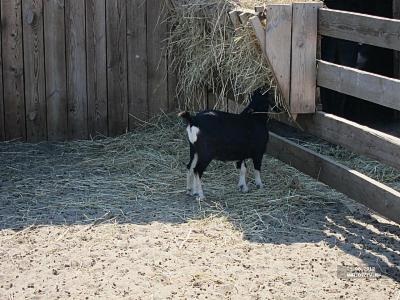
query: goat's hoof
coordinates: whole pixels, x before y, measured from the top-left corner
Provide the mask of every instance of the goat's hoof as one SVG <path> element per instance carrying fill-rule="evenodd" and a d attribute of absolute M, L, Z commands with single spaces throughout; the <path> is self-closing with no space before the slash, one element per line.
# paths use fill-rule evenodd
<path fill-rule="evenodd" d="M 263 184 L 261 182 L 260 184 L 256 184 L 257 189 L 262 189 L 263 188 Z"/>
<path fill-rule="evenodd" d="M 200 201 L 205 200 L 205 196 L 203 195 L 197 195 L 196 198 L 197 201 Z"/>
<path fill-rule="evenodd" d="M 187 195 L 192 196 L 193 196 L 192 190 L 191 189 L 187 189 L 186 192 Z"/>
<path fill-rule="evenodd" d="M 238 187 L 240 192 L 247 193 L 249 190 L 247 186 L 248 185 L 239 185 Z"/>

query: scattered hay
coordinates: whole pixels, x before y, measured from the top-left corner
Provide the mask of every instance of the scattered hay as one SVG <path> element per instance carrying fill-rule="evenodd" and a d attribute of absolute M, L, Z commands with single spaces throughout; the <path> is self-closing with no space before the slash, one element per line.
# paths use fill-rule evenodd
<path fill-rule="evenodd" d="M 284 164 L 267 156 L 264 160 L 262 176 L 266 189 L 256 190 L 251 172 L 249 178 L 250 193 L 242 194 L 237 191 L 238 174 L 231 163 L 213 162 L 204 175 L 206 201 L 199 202 L 185 195 L 186 165 L 188 158 L 188 145 L 183 124 L 174 116 L 163 115 L 138 130 L 116 138 L 107 138 L 103 140 L 32 144 L 24 143 L 0 143 L 0 229 L 11 228 L 25 228 L 33 225 L 96 224 L 107 222 L 145 224 L 155 221 L 166 223 L 178 223 L 196 219 L 220 217 L 227 218 L 249 238 L 256 241 L 267 241 L 271 231 L 292 234 L 294 228 L 301 228 L 305 232 L 313 230 L 315 222 L 324 224 L 326 215 L 346 210 L 341 201 L 347 198 Z M 365 173 L 399 184 L 400 178 L 373 163 L 350 157 L 351 162 L 358 166 Z M 342 151 L 323 146 L 315 145 L 323 151 L 334 151 L 340 159 Z"/>

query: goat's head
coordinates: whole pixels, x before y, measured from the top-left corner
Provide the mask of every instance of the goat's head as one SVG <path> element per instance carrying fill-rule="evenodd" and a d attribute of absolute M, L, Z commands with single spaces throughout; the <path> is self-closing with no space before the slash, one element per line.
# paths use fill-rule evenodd
<path fill-rule="evenodd" d="M 251 100 L 247 107 L 242 111 L 242 114 L 261 113 L 270 111 L 269 110 L 269 108 L 274 106 L 275 104 L 274 97 L 272 91 L 268 91 L 264 93 L 263 94 L 260 90 L 256 90 L 251 97 Z"/>

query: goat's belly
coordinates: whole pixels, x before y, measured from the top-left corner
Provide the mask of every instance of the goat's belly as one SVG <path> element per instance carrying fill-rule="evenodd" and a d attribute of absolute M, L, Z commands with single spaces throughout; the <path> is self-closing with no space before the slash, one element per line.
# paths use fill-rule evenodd
<path fill-rule="evenodd" d="M 249 158 L 251 157 L 251 151 L 245 151 L 242 149 L 229 149 L 227 152 L 227 150 L 219 152 L 216 153 L 215 158 L 216 160 L 225 161 L 237 161 Z"/>

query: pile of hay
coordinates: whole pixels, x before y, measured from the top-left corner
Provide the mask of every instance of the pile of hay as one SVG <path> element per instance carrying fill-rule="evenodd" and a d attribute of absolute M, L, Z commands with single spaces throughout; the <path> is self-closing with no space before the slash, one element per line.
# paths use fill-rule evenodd
<path fill-rule="evenodd" d="M 247 9 L 254 10 L 255 5 L 264 5 L 268 3 L 285 3 L 294 1 L 282 0 L 270 0 L 264 1 L 250 0 L 167 0 L 168 18 L 170 33 L 168 39 L 169 52 L 172 56 L 170 60 L 173 69 L 177 71 L 178 76 L 177 93 L 181 101 L 180 105 L 186 108 L 200 107 L 205 106 L 197 100 L 208 90 L 217 95 L 219 101 L 228 96 L 239 102 L 247 101 L 248 95 L 258 89 L 267 90 L 272 89 L 276 91 L 276 84 L 271 71 L 263 56 L 257 39 L 252 28 L 249 24 L 244 24 L 239 28 L 235 29 L 229 17 L 228 13 L 233 10 Z M 276 94 L 277 106 L 284 108 L 284 101 Z"/>

